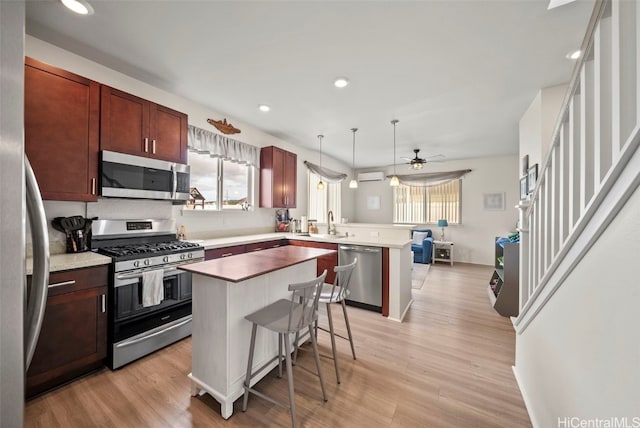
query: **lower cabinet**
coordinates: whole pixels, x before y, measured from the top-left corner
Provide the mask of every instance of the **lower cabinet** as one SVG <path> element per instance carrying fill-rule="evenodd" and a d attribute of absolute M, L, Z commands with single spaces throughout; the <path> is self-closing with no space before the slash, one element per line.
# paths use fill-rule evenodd
<path fill-rule="evenodd" d="M 50 276 L 47 303 L 41 331 L 34 355 L 26 377 L 26 396 L 30 397 L 66 382 L 78 376 L 102 366 L 107 353 L 107 317 L 108 265 L 95 267 L 57 272 L 52 272 Z"/>
<path fill-rule="evenodd" d="M 246 251 L 246 245 L 238 245 L 234 246 L 205 250 L 205 260 L 209 260 L 214 259 L 231 256 L 233 255 L 245 253 Z"/>
<path fill-rule="evenodd" d="M 338 265 L 338 244 L 332 243 L 293 240 L 289 240 L 289 245 L 335 250 L 336 252 L 330 255 L 319 257 L 317 260 L 317 275 L 319 276 L 326 268 L 327 274 L 325 281 L 327 283 L 333 283 L 335 278 L 334 267 Z"/>

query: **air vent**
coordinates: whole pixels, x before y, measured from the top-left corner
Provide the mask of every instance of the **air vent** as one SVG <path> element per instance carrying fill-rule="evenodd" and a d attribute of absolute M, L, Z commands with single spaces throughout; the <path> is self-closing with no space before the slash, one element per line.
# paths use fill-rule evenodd
<path fill-rule="evenodd" d="M 384 174 L 381 170 L 377 172 L 371 172 L 359 173 L 358 176 L 358 181 L 360 182 L 375 181 L 382 181 L 384 178 Z"/>

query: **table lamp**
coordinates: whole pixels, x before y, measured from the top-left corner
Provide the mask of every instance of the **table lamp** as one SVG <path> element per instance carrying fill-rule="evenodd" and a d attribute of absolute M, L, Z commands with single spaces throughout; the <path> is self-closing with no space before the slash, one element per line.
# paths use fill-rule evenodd
<path fill-rule="evenodd" d="M 446 219 L 439 219 L 438 222 L 438 227 L 440 227 L 442 231 L 441 236 L 441 241 L 443 241 L 445 240 L 444 229 L 446 227 L 448 227 L 448 223 Z"/>

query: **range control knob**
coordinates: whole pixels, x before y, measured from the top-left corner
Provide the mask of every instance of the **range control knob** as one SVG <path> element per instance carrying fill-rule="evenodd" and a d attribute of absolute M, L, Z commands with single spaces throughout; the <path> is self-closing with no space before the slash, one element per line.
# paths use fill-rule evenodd
<path fill-rule="evenodd" d="M 188 253 L 187 257 L 190 259 L 192 258 L 192 253 Z"/>
<path fill-rule="evenodd" d="M 164 256 L 163 258 L 163 262 L 167 263 L 169 261 L 169 257 L 168 256 Z"/>
<path fill-rule="evenodd" d="M 145 259 L 144 261 L 144 265 L 147 266 L 150 264 L 150 260 L 149 259 Z"/>
<path fill-rule="evenodd" d="M 181 254 L 180 257 L 181 260 L 184 260 L 186 256 L 184 255 L 186 254 Z"/>
<path fill-rule="evenodd" d="M 133 264 L 133 266 L 137 268 L 138 266 L 139 268 L 140 262 L 138 261 L 134 261 Z"/>

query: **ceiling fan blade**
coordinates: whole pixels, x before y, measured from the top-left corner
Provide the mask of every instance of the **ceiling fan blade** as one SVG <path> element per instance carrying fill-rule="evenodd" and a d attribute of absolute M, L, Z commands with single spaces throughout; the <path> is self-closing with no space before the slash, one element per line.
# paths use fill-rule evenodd
<path fill-rule="evenodd" d="M 427 156 L 426 159 L 428 161 L 432 161 L 432 159 L 441 159 L 447 157 L 442 154 L 437 154 L 435 155 Z"/>

